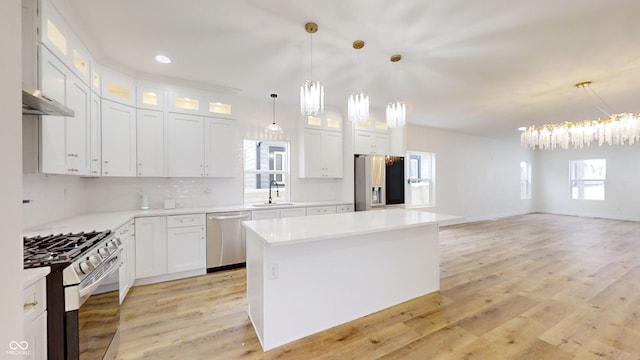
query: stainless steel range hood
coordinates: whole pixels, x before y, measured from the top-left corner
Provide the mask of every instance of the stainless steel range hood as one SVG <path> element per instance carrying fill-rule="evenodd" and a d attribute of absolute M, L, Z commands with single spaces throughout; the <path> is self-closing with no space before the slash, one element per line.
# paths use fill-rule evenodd
<path fill-rule="evenodd" d="M 63 116 L 74 117 L 75 115 L 74 111 L 61 103 L 48 97 L 39 90 L 23 85 L 22 93 L 23 109 L 22 114 L 37 115 Z"/>

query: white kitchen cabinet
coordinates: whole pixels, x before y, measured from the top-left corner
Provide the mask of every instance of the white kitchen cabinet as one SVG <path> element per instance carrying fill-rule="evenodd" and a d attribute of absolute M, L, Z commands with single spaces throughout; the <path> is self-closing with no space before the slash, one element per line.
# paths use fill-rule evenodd
<path fill-rule="evenodd" d="M 168 141 L 169 145 L 168 156 L 168 175 L 172 177 L 233 177 L 235 173 L 235 165 L 237 158 L 228 154 L 234 152 L 234 126 L 231 120 L 209 118 L 191 115 L 169 113 L 169 132 Z"/>
<path fill-rule="evenodd" d="M 41 25 L 40 26 L 41 40 L 42 44 L 66 65 L 85 85 L 89 86 L 91 75 L 90 68 L 92 61 L 89 52 L 67 24 L 67 23 L 54 7 L 50 0 L 42 0 L 40 10 Z"/>
<path fill-rule="evenodd" d="M 313 129 L 317 129 L 337 131 L 342 131 L 342 119 L 336 116 L 326 115 L 317 117 L 315 116 L 306 116 L 305 128 Z"/>
<path fill-rule="evenodd" d="M 119 239 L 122 243 L 121 245 L 120 260 L 121 265 L 118 272 L 119 278 L 119 293 L 120 303 L 122 303 L 127 295 L 135 280 L 135 228 L 134 221 L 132 220 L 115 231 L 115 237 Z"/>
<path fill-rule="evenodd" d="M 206 245 L 205 214 L 194 214 L 192 215 L 184 215 L 168 216 L 167 243 L 168 254 L 167 263 L 167 270 L 168 274 L 194 270 L 206 269 Z"/>
<path fill-rule="evenodd" d="M 165 110 L 165 94 L 164 90 L 154 86 L 150 86 L 143 84 L 138 83 L 136 90 L 136 108 L 141 109 L 163 111 Z"/>
<path fill-rule="evenodd" d="M 333 131 L 310 129 L 304 129 L 302 150 L 304 154 L 301 158 L 300 177 L 307 178 L 343 178 L 343 154 L 342 133 Z"/>
<path fill-rule="evenodd" d="M 167 273 L 167 216 L 159 217 L 140 217 L 135 219 L 135 275 L 136 279 L 154 276 L 162 275 Z"/>
<path fill-rule="evenodd" d="M 252 211 L 251 219 L 253 220 L 270 219 L 279 218 L 280 216 L 280 210 L 278 209 L 270 209 L 266 210 L 260 210 Z"/>
<path fill-rule="evenodd" d="M 354 154 L 379 154 L 384 155 L 388 154 L 390 150 L 388 133 L 376 132 L 371 131 L 355 130 L 354 133 Z"/>
<path fill-rule="evenodd" d="M 280 217 L 282 218 L 293 217 L 302 216 L 306 216 L 306 212 L 305 208 L 282 208 L 284 209 L 280 209 Z"/>
<path fill-rule="evenodd" d="M 306 215 L 309 216 L 319 215 L 334 214 L 336 213 L 336 206 L 319 206 L 317 207 L 310 207 L 306 208 Z"/>
<path fill-rule="evenodd" d="M 164 176 L 165 153 L 164 144 L 164 113 L 160 111 L 146 110 L 137 109 L 136 128 L 137 176 L 159 177 Z"/>
<path fill-rule="evenodd" d="M 102 99 L 101 131 L 102 165 L 102 176 L 136 176 L 136 111 L 133 107 Z"/>
<path fill-rule="evenodd" d="M 219 118 L 232 118 L 232 109 L 231 100 L 228 95 L 216 94 L 201 91 L 192 89 L 177 89 L 167 93 L 167 103 L 166 107 L 169 112 L 208 116 Z"/>
<path fill-rule="evenodd" d="M 204 117 L 205 151 L 204 157 L 205 167 L 205 176 L 212 177 L 234 177 L 238 158 L 233 155 L 236 153 L 234 143 L 235 140 L 234 135 L 233 121 L 228 120 Z"/>
<path fill-rule="evenodd" d="M 26 341 L 28 354 L 24 355 L 20 354 L 19 358 L 24 359 L 31 359 L 38 360 L 47 358 L 47 314 L 46 291 L 46 271 L 42 273 L 42 268 L 37 269 L 24 270 L 40 272 L 42 277 L 35 278 L 30 278 L 30 282 L 25 282 L 23 292 L 23 317 L 24 335 L 22 339 L 15 338 L 16 341 Z"/>
<path fill-rule="evenodd" d="M 89 175 L 90 171 L 89 158 L 89 131 L 90 103 L 90 91 L 87 85 L 83 84 L 65 65 L 45 48 L 41 48 L 41 59 L 40 66 L 41 82 L 40 87 L 43 92 L 75 111 L 75 117 L 42 116 L 41 127 L 40 168 L 43 173 L 81 175 Z"/>
<path fill-rule="evenodd" d="M 204 176 L 204 153 L 203 118 L 199 116 L 181 114 L 169 113 L 168 117 L 169 123 L 169 136 L 168 141 L 169 145 L 168 156 L 168 175 L 172 177 L 200 177 Z"/>
<path fill-rule="evenodd" d="M 136 83 L 134 79 L 115 71 L 106 68 L 102 68 L 101 77 L 101 95 L 104 100 L 109 100 L 114 102 L 132 107 L 136 107 Z"/>
<path fill-rule="evenodd" d="M 91 91 L 90 96 L 89 136 L 89 140 L 90 150 L 89 155 L 90 165 L 90 176 L 101 176 L 101 106 L 101 99 L 95 92 Z"/>
<path fill-rule="evenodd" d="M 338 205 L 336 208 L 336 213 L 344 213 L 353 212 L 354 210 L 354 209 L 353 205 L 349 204 L 350 205 Z"/>

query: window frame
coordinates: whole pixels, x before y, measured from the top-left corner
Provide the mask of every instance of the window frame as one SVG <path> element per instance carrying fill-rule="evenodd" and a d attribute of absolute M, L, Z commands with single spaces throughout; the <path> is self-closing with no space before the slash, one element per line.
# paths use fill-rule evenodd
<path fill-rule="evenodd" d="M 413 208 L 436 207 L 436 154 L 431 152 L 417 151 L 407 151 L 406 156 L 407 162 L 405 166 L 407 186 L 406 187 L 408 195 L 405 199 L 405 205 L 409 208 Z M 412 185 L 417 183 L 427 184 L 428 188 L 428 203 L 413 204 L 412 199 Z M 423 161 L 423 157 L 427 157 L 429 160 L 429 174 L 423 174 L 423 167 L 421 163 Z M 416 177 L 411 176 L 412 168 L 418 171 Z"/>
<path fill-rule="evenodd" d="M 606 201 L 606 175 L 607 169 L 606 162 L 606 158 L 598 158 L 596 159 L 590 159 L 570 160 L 569 165 L 569 195 L 571 200 Z M 603 172 L 604 174 L 602 178 L 588 177 L 579 177 L 578 167 L 583 167 L 587 165 L 585 163 L 591 161 L 603 161 Z M 586 191 L 588 187 L 593 187 L 596 186 L 602 186 L 602 198 L 585 197 Z"/>
<path fill-rule="evenodd" d="M 532 197 L 532 184 L 531 163 L 528 161 L 520 161 L 520 200 L 530 200 Z M 526 171 L 526 179 L 523 179 L 523 165 L 525 165 Z M 525 191 L 523 195 L 523 185 L 525 186 Z"/>
<path fill-rule="evenodd" d="M 256 139 L 243 139 L 243 199 L 244 203 L 266 202 L 268 199 L 269 186 L 261 187 L 262 182 L 258 183 L 258 177 L 264 175 L 268 176 L 269 182 L 274 179 L 281 185 L 273 189 L 272 194 L 274 201 L 281 202 L 290 201 L 290 191 L 291 185 L 290 178 L 290 164 L 291 154 L 289 141 L 279 140 L 275 141 Z M 278 165 L 282 165 L 282 169 L 247 169 L 247 163 L 251 160 L 258 166 L 260 162 L 257 148 L 265 144 L 270 147 L 284 148 L 284 150 L 278 149 L 272 150 L 268 150 L 269 154 L 273 153 L 273 158 L 269 158 L 269 168 L 274 167 Z M 247 189 L 247 178 L 255 175 L 256 181 L 256 185 L 255 189 Z M 248 155 L 247 146 L 254 146 L 256 149 L 254 159 L 248 159 Z M 284 157 L 282 162 L 277 161 L 277 157 Z M 281 195 L 276 198 L 276 191 Z"/>

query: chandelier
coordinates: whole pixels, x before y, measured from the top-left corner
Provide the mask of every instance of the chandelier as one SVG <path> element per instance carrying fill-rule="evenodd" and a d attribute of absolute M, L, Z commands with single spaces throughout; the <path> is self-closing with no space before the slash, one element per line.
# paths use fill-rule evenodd
<path fill-rule="evenodd" d="M 396 102 L 389 103 L 386 108 L 386 122 L 388 127 L 391 128 L 401 127 L 405 125 L 406 119 L 406 109 L 405 104 L 398 101 L 394 101 Z M 402 56 L 398 54 L 391 56 L 390 61 L 394 64 L 401 60 Z M 394 69 L 394 77 L 396 77 L 395 74 L 395 66 Z M 395 81 L 397 83 L 397 79 L 394 79 Z"/>
<path fill-rule="evenodd" d="M 348 120 L 354 124 L 361 122 L 368 123 L 369 121 L 369 97 L 362 90 L 358 93 L 353 93 L 349 96 L 348 101 Z M 357 40 L 353 42 L 353 49 L 359 50 L 363 48 L 365 44 L 363 40 Z"/>
<path fill-rule="evenodd" d="M 312 50 L 312 34 L 318 31 L 318 24 L 311 22 L 305 23 L 305 29 L 310 35 L 310 80 L 306 80 L 301 86 L 300 91 L 300 106 L 301 114 L 305 116 L 319 116 L 324 110 L 324 86 L 318 81 L 313 81 L 312 64 L 313 53 Z"/>
<path fill-rule="evenodd" d="M 264 132 L 271 136 L 274 136 L 283 134 L 283 130 L 282 129 L 275 121 L 275 101 L 277 97 L 277 94 L 273 93 L 269 96 L 273 99 L 273 122 L 266 127 Z"/>
<path fill-rule="evenodd" d="M 606 114 L 606 117 L 595 120 L 586 120 L 575 122 L 566 122 L 555 124 L 546 124 L 542 126 L 531 126 L 521 129 L 521 144 L 526 147 L 544 149 L 553 149 L 557 148 L 568 149 L 570 145 L 576 148 L 582 148 L 589 145 L 596 140 L 601 147 L 605 143 L 609 145 L 622 145 L 626 143 L 631 145 L 640 140 L 640 113 L 623 113 L 611 115 L 600 106 L 593 105 L 599 110 Z M 591 88 L 591 80 L 575 84 L 576 87 L 592 91 L 602 104 L 609 108 L 607 104 Z"/>

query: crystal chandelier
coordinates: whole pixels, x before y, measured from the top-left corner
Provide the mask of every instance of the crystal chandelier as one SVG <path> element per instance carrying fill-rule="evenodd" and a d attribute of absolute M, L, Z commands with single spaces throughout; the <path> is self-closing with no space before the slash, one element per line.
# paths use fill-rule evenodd
<path fill-rule="evenodd" d="M 593 105 L 599 110 L 606 114 L 606 118 L 594 120 L 586 120 L 575 122 L 565 122 L 557 124 L 548 124 L 541 126 L 530 126 L 521 130 L 521 144 L 526 147 L 544 149 L 553 149 L 557 148 L 568 149 L 570 145 L 576 148 L 582 148 L 590 145 L 593 141 L 597 141 L 600 147 L 604 144 L 613 145 L 622 145 L 626 143 L 631 145 L 640 140 L 640 113 L 624 113 L 609 115 L 601 106 Z M 578 88 L 591 90 L 600 101 L 608 108 L 607 104 L 590 88 L 591 81 L 586 81 L 574 85 Z"/>
<path fill-rule="evenodd" d="M 305 29 L 310 35 L 310 80 L 306 80 L 301 86 L 300 91 L 300 106 L 301 114 L 305 116 L 319 116 L 324 110 L 324 86 L 318 81 L 313 81 L 312 62 L 313 55 L 312 48 L 312 34 L 318 31 L 318 24 L 311 22 L 305 23 Z"/>
<path fill-rule="evenodd" d="M 269 96 L 273 99 L 273 122 L 266 127 L 264 132 L 271 136 L 279 135 L 283 134 L 283 131 L 281 127 L 275 122 L 275 99 L 277 98 L 277 94 L 274 93 Z"/>
<path fill-rule="evenodd" d="M 387 104 L 386 113 L 386 123 L 389 128 L 403 127 L 406 122 L 406 109 L 405 104 L 398 101 Z M 394 64 L 401 60 L 402 56 L 398 54 L 391 56 L 390 61 Z M 395 67 L 394 69 L 394 78 L 395 76 Z M 397 83 L 397 79 L 393 79 L 396 80 Z"/>
<path fill-rule="evenodd" d="M 368 123 L 369 121 L 369 97 L 362 90 L 358 93 L 353 93 L 349 96 L 348 101 L 348 120 L 354 124 L 361 122 Z M 353 42 L 353 49 L 359 50 L 363 48 L 365 44 L 363 40 L 357 40 Z"/>

